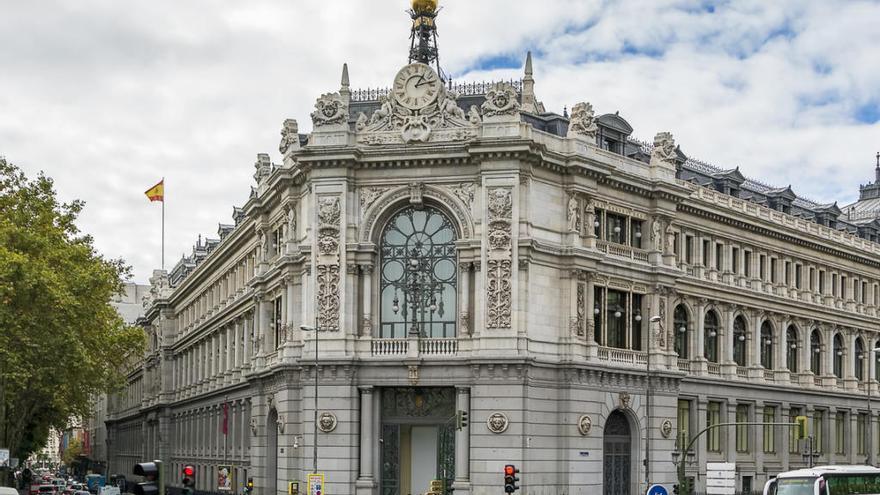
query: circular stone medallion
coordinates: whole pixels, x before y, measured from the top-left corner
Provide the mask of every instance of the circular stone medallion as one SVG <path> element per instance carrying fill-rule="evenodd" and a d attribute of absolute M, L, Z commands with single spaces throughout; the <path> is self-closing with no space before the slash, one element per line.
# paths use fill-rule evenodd
<path fill-rule="evenodd" d="M 331 432 L 336 429 L 337 423 L 337 419 L 335 415 L 331 412 L 324 412 L 319 415 L 318 422 L 318 426 L 321 431 L 325 433 Z"/>
<path fill-rule="evenodd" d="M 497 434 L 503 433 L 507 428 L 509 424 L 509 420 L 505 414 L 497 412 L 490 415 L 487 420 L 487 426 L 490 431 Z"/>

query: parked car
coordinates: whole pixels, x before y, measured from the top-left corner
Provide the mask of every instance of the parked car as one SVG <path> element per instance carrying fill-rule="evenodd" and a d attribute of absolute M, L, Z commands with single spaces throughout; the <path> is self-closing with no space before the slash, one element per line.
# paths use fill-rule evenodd
<path fill-rule="evenodd" d="M 19 495 L 18 491 L 15 488 L 7 487 L 0 486 L 0 495 Z"/>
<path fill-rule="evenodd" d="M 37 495 L 58 495 L 58 486 L 51 484 L 43 484 L 38 486 Z"/>

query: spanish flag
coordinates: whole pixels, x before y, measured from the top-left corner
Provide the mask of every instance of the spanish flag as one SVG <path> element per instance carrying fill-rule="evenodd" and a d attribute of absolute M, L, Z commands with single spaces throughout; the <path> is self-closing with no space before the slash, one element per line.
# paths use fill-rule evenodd
<path fill-rule="evenodd" d="M 164 177 L 161 181 L 154 186 L 146 191 L 145 190 L 145 194 L 151 202 L 158 201 L 164 202 Z"/>

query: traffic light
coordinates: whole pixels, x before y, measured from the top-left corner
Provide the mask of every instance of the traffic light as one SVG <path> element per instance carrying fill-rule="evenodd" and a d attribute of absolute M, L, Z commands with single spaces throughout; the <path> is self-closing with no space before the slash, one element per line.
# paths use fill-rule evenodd
<path fill-rule="evenodd" d="M 456 425 L 458 430 L 462 430 L 464 428 L 468 427 L 468 417 L 469 415 L 467 411 L 461 410 L 456 411 Z"/>
<path fill-rule="evenodd" d="M 797 439 L 803 439 L 807 438 L 807 416 L 796 416 L 796 421 L 797 425 L 796 436 Z"/>
<path fill-rule="evenodd" d="M 517 481 L 519 481 L 519 478 L 515 476 L 520 472 L 514 465 L 509 464 L 504 466 L 504 489 L 505 493 L 512 493 L 518 490 Z"/>
<path fill-rule="evenodd" d="M 194 466 L 190 465 L 186 465 L 182 468 L 181 475 L 181 484 L 184 486 L 182 491 L 184 495 L 188 495 L 192 493 L 192 488 L 195 484 L 195 470 Z"/>
<path fill-rule="evenodd" d="M 679 486 L 678 484 L 674 484 L 673 487 L 673 494 L 675 495 L 679 495 Z"/>
<path fill-rule="evenodd" d="M 245 489 L 249 494 L 253 492 L 254 486 L 253 478 L 248 476 Z"/>
<path fill-rule="evenodd" d="M 132 490 L 135 495 L 160 495 L 161 478 L 160 474 L 161 468 L 161 462 L 156 461 L 135 464 L 133 474 L 144 477 L 144 481 L 136 484 Z"/>

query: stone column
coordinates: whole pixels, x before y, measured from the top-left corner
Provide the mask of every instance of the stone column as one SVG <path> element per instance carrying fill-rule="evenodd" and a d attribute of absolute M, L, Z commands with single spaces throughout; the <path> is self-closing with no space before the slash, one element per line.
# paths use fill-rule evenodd
<path fill-rule="evenodd" d="M 707 301 L 702 299 L 696 304 L 694 317 L 696 325 L 695 338 L 691 339 L 695 348 L 691 354 L 692 360 L 697 363 L 705 363 L 706 361 L 704 354 L 705 349 L 705 313 Z M 694 370 L 692 366 L 692 371 L 703 372 L 706 368 L 705 364 L 699 364 Z"/>
<path fill-rule="evenodd" d="M 782 466 L 783 471 L 789 471 L 791 430 L 790 428 L 779 428 L 778 433 L 780 436 L 780 445 L 777 450 Z M 786 402 L 781 403 L 780 411 L 781 417 L 776 421 L 783 422 L 789 422 L 790 414 L 790 404 Z"/>
<path fill-rule="evenodd" d="M 470 273 L 471 263 L 464 262 L 459 265 L 460 270 L 459 275 L 460 284 L 459 303 L 459 326 L 458 335 L 461 336 L 469 335 L 471 332 L 471 321 L 469 304 L 470 298 Z"/>
<path fill-rule="evenodd" d="M 369 386 L 359 387 L 361 393 L 360 398 L 360 469 L 359 477 L 356 482 L 356 493 L 365 495 L 372 494 L 375 487 L 375 481 L 373 471 L 373 447 L 376 442 L 376 437 L 374 429 L 373 412 L 373 387 Z"/>
<path fill-rule="evenodd" d="M 362 331 L 362 335 L 366 337 L 373 337 L 372 315 L 373 299 L 372 293 L 373 285 L 373 265 L 369 264 L 365 264 L 360 266 L 363 276 L 362 309 L 361 321 Z"/>
<path fill-rule="evenodd" d="M 736 364 L 734 360 L 734 347 L 736 344 L 733 330 L 736 306 L 730 305 L 724 305 L 721 317 L 721 328 L 719 332 L 719 337 L 721 344 L 721 357 L 722 367 L 724 373 L 732 376 L 736 374 Z"/>
<path fill-rule="evenodd" d="M 285 298 L 286 314 L 285 322 L 289 328 L 297 328 L 296 310 L 295 301 L 295 290 L 294 279 L 291 275 L 285 278 L 286 284 Z"/>
<path fill-rule="evenodd" d="M 455 479 L 452 484 L 456 494 L 461 495 L 469 495 L 471 486 L 470 481 L 470 423 L 468 426 L 455 432 Z M 469 423 L 475 418 L 470 418 L 470 388 L 466 387 L 456 387 L 456 409 L 467 413 L 469 417 Z"/>
<path fill-rule="evenodd" d="M 250 326 L 252 325 L 252 319 L 245 315 L 242 321 L 243 341 L 243 352 L 240 360 L 241 364 L 241 367 L 246 369 L 251 367 L 252 347 Z"/>
<path fill-rule="evenodd" d="M 725 427 L 720 430 L 726 432 L 725 451 L 726 453 L 725 458 L 727 462 L 736 462 L 736 439 L 736 427 Z M 724 404 L 726 415 L 721 417 L 727 418 L 721 421 L 732 423 L 736 422 L 736 410 L 737 404 L 735 399 L 728 399 Z"/>

